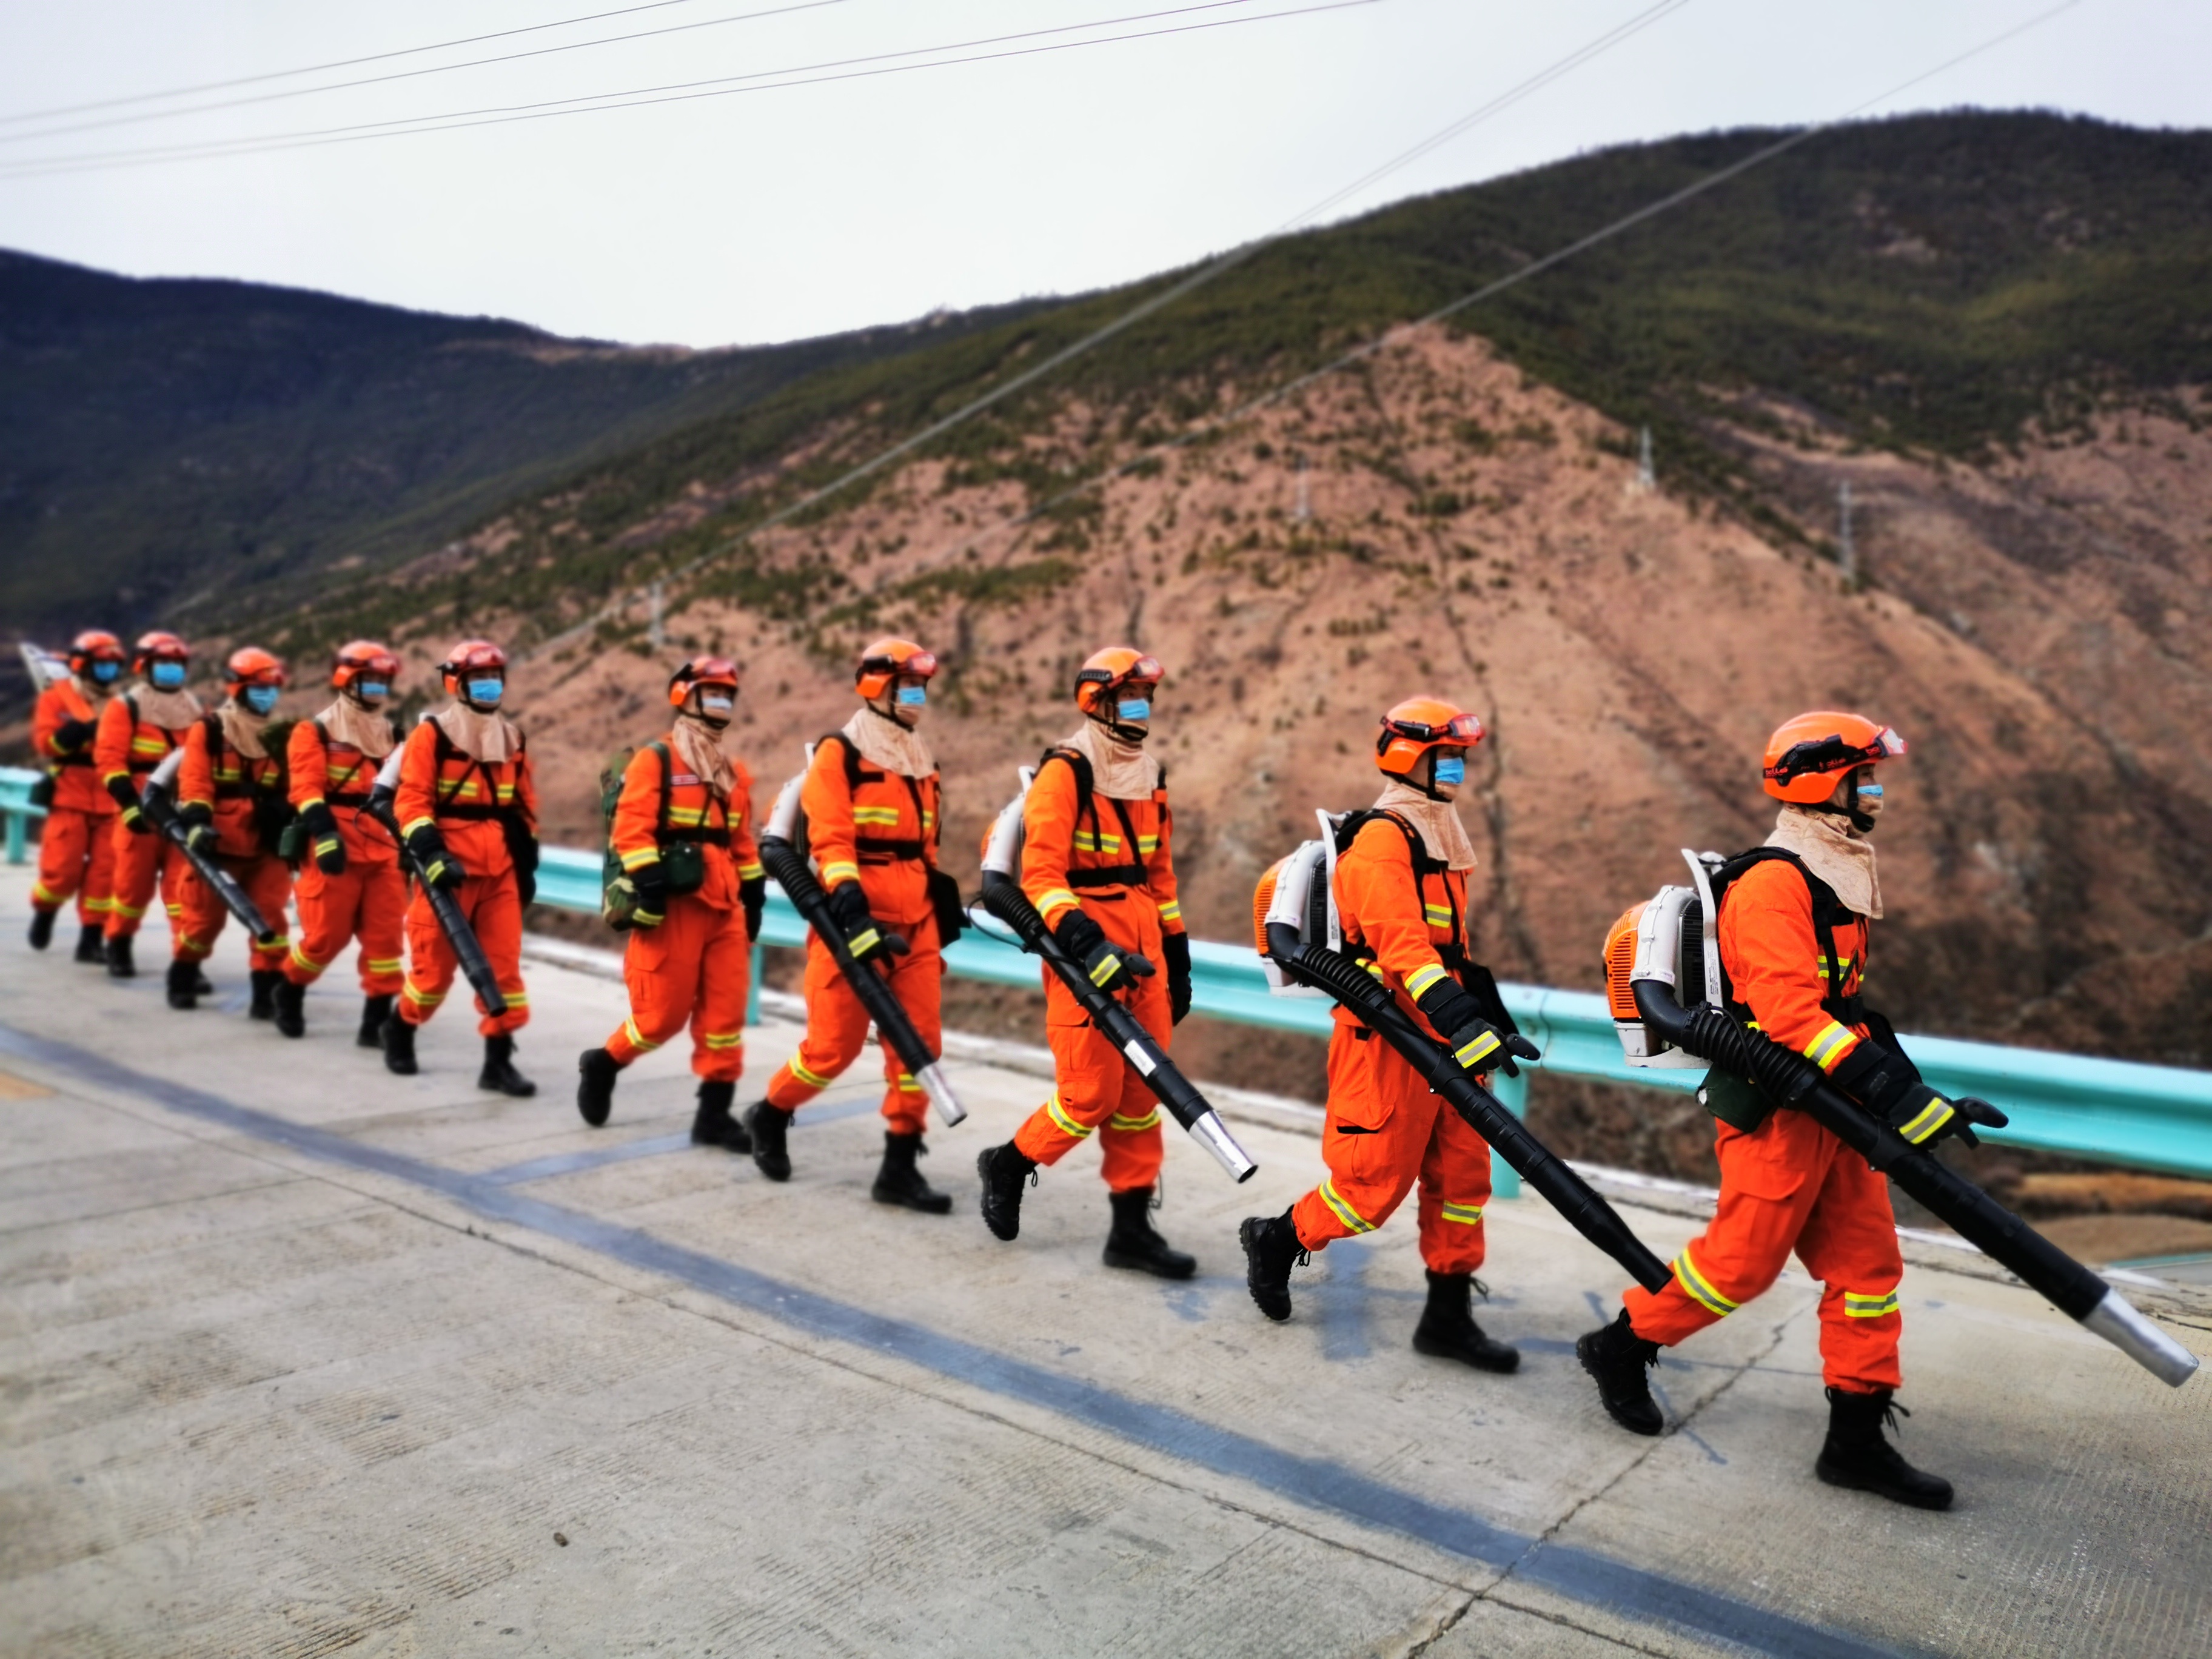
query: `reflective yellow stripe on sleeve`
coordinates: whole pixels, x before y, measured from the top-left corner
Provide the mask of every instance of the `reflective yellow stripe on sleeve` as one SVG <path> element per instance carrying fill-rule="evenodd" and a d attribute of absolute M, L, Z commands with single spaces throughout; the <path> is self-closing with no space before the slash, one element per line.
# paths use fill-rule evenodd
<path fill-rule="evenodd" d="M 656 846 L 648 845 L 621 854 L 620 861 L 624 871 L 635 871 L 660 862 L 660 853 Z"/>
<path fill-rule="evenodd" d="M 1855 1042 L 1855 1034 L 1839 1023 L 1832 1020 L 1802 1051 L 1824 1071 L 1830 1071 L 1844 1057 L 1849 1045 Z"/>
<path fill-rule="evenodd" d="M 1432 962 L 1413 972 L 1405 983 L 1407 993 L 1417 1000 L 1429 989 L 1447 977 L 1446 970 L 1440 963 Z"/>
<path fill-rule="evenodd" d="M 824 865 L 822 869 L 822 879 L 825 888 L 836 886 L 848 881 L 859 880 L 860 870 L 856 863 L 844 860 L 836 860 Z"/>
<path fill-rule="evenodd" d="M 1048 890 L 1037 901 L 1037 908 L 1041 916 L 1048 921 L 1055 910 L 1077 905 L 1079 902 L 1072 890 L 1065 888 Z"/>

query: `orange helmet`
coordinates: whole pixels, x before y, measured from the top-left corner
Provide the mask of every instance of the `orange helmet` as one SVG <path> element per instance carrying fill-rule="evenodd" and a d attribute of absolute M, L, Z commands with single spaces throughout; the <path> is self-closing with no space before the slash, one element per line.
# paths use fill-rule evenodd
<path fill-rule="evenodd" d="M 1765 792 L 1779 799 L 1802 805 L 1819 805 L 1832 795 L 1838 778 L 1860 765 L 1876 763 L 1907 753 L 1906 742 L 1891 728 L 1850 712 L 1815 711 L 1796 716 L 1777 729 L 1766 743 L 1763 774 Z"/>
<path fill-rule="evenodd" d="M 265 650 L 257 647 L 246 647 L 234 652 L 227 661 L 227 689 L 234 694 L 248 684 L 282 688 L 286 683 L 286 673 L 279 659 Z"/>
<path fill-rule="evenodd" d="M 462 677 L 469 671 L 498 669 L 503 677 L 507 660 L 502 650 L 493 642 L 481 639 L 469 639 L 457 645 L 438 668 L 444 688 L 448 694 L 459 696 Z"/>
<path fill-rule="evenodd" d="M 338 649 L 332 669 L 331 683 L 334 689 L 343 690 L 360 678 L 380 679 L 387 685 L 397 678 L 400 665 L 395 654 L 380 642 L 363 639 L 349 641 Z"/>
<path fill-rule="evenodd" d="M 189 664 L 190 649 L 178 635 L 163 630 L 154 630 L 143 635 L 137 642 L 133 662 L 134 672 L 143 673 L 153 661 L 166 660 Z"/>
<path fill-rule="evenodd" d="M 1076 677 L 1073 696 L 1079 707 L 1087 716 L 1111 700 L 1124 686 L 1134 684 L 1156 686 L 1164 678 L 1164 669 L 1158 659 L 1127 646 L 1103 648 L 1086 659 Z"/>
<path fill-rule="evenodd" d="M 123 664 L 126 656 L 123 645 L 116 635 L 102 630 L 86 630 L 79 634 L 73 641 L 67 656 L 67 661 L 72 673 L 82 676 L 95 660 Z"/>
<path fill-rule="evenodd" d="M 1387 775 L 1410 777 L 1424 755 L 1438 747 L 1471 747 L 1481 740 L 1486 732 L 1479 715 L 1439 698 L 1423 696 L 1406 700 L 1393 707 L 1382 717 L 1376 750 L 1378 768 Z"/>
<path fill-rule="evenodd" d="M 737 665 L 731 659 L 717 657 L 700 657 L 687 660 L 671 678 L 668 686 L 668 700 L 672 707 L 682 708 L 693 688 L 710 684 L 726 686 L 734 696 L 739 688 L 740 676 Z"/>
<path fill-rule="evenodd" d="M 856 673 L 856 688 L 863 700 L 872 700 L 884 694 L 897 677 L 907 674 L 926 679 L 933 678 L 939 665 L 935 655 L 912 641 L 889 636 L 874 641 L 863 652 Z"/>

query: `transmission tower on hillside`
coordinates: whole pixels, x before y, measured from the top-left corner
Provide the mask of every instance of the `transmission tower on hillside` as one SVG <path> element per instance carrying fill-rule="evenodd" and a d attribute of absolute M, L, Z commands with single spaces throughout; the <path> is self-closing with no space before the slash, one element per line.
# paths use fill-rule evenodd
<path fill-rule="evenodd" d="M 1647 494 L 1656 491 L 1656 471 L 1654 464 L 1652 439 L 1650 427 L 1646 424 L 1640 428 L 1638 467 L 1634 484 L 1636 493 Z"/>

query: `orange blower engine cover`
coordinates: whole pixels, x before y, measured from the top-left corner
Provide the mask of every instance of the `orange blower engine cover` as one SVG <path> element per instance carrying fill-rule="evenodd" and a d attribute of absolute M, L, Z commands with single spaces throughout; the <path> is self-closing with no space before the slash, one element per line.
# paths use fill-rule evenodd
<path fill-rule="evenodd" d="M 1638 902 L 1624 912 L 1607 929 L 1604 957 L 1604 972 L 1610 1012 L 1614 1022 L 1641 1024 L 1642 1018 L 1636 1003 L 1631 981 L 1638 951 L 1638 931 L 1647 902 Z"/>
<path fill-rule="evenodd" d="M 1270 955 L 1266 933 L 1266 919 L 1273 900 L 1280 874 L 1289 858 L 1279 859 L 1263 872 L 1255 888 L 1253 904 L 1253 921 L 1255 948 L 1263 959 Z"/>

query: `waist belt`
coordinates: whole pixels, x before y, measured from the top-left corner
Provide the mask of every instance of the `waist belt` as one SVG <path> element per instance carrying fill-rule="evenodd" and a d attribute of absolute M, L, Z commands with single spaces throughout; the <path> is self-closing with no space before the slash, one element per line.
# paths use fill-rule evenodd
<path fill-rule="evenodd" d="M 684 842 L 726 848 L 730 845 L 730 835 L 726 827 L 712 828 L 702 827 L 689 830 L 665 829 L 658 833 L 658 842 L 664 848 L 673 843 Z"/>
<path fill-rule="evenodd" d="M 325 798 L 325 804 L 330 807 L 348 806 L 365 806 L 371 798 L 370 792 L 348 793 L 331 793 Z"/>
<path fill-rule="evenodd" d="M 161 763 L 161 759 L 145 758 L 134 755 L 126 762 L 126 769 L 129 773 L 137 775 L 151 775 Z"/>
<path fill-rule="evenodd" d="M 88 750 L 82 750 L 72 754 L 62 757 L 53 763 L 61 767 L 76 766 L 90 767 L 94 764 L 94 758 Z"/>
<path fill-rule="evenodd" d="M 434 817 L 438 820 L 465 822 L 497 822 L 506 819 L 512 809 L 491 804 L 465 803 L 437 806 L 434 810 Z"/>
<path fill-rule="evenodd" d="M 1120 885 L 1144 887 L 1148 880 L 1148 872 L 1142 864 L 1068 871 L 1065 884 L 1072 890 Z"/>
<path fill-rule="evenodd" d="M 897 861 L 920 860 L 925 857 L 925 843 L 920 839 L 901 840 L 881 840 L 858 838 L 855 844 L 859 861 L 865 864 L 882 864 Z"/>
<path fill-rule="evenodd" d="M 218 783 L 215 787 L 214 799 L 217 800 L 258 799 L 270 793 L 259 786 L 241 783 Z"/>

